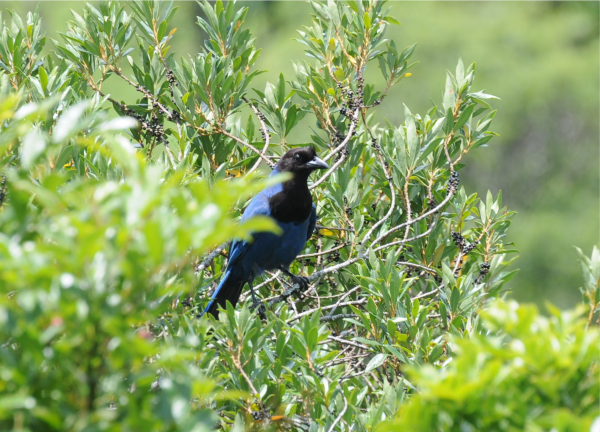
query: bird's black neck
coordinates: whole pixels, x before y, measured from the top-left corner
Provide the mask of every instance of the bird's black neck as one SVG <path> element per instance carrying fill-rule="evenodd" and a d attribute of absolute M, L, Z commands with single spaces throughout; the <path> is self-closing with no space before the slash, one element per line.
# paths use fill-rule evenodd
<path fill-rule="evenodd" d="M 308 176 L 295 174 L 293 178 L 283 183 L 282 186 L 283 190 L 271 197 L 269 201 L 271 216 L 280 222 L 287 223 L 294 222 L 298 223 L 303 222 L 308 219 L 312 210 L 312 198 L 307 184 Z"/>

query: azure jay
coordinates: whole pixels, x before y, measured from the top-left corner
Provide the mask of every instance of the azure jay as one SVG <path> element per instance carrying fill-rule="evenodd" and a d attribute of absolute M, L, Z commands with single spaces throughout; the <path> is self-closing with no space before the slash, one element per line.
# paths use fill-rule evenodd
<path fill-rule="evenodd" d="M 280 235 L 269 232 L 252 233 L 252 241 L 234 240 L 231 245 L 229 253 L 229 260 L 224 274 L 203 314 L 207 312 L 218 318 L 218 306 L 225 308 L 227 300 L 235 307 L 244 286 L 248 282 L 256 306 L 258 305 L 252 285 L 254 279 L 266 270 L 281 270 L 305 290 L 309 282 L 306 278 L 296 276 L 289 271 L 289 267 L 303 248 L 315 229 L 317 215 L 307 183 L 309 175 L 315 170 L 328 168 L 327 164 L 317 156 L 313 147 L 291 149 L 283 156 L 275 167 L 271 175 L 284 172 L 291 172 L 293 177 L 283 183 L 268 187 L 254 197 L 243 214 L 242 221 L 257 215 L 269 216 L 274 219 L 281 229 Z"/>

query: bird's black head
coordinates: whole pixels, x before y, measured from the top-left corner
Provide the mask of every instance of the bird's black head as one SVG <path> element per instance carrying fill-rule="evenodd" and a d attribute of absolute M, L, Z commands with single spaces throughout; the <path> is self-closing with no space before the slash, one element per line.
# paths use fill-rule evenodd
<path fill-rule="evenodd" d="M 317 157 L 316 150 L 312 147 L 303 147 L 289 150 L 280 160 L 277 165 L 280 172 L 291 172 L 300 175 L 304 175 L 308 176 L 312 171 L 319 169 L 328 169 L 329 167 L 326 162 Z"/>

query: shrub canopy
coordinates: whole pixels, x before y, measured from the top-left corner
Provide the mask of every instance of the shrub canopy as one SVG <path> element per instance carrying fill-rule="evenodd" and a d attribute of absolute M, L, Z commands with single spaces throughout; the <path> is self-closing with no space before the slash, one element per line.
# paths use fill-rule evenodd
<path fill-rule="evenodd" d="M 203 3 L 198 23 L 207 35 L 200 53 L 182 58 L 169 50 L 176 10 L 170 1 L 104 1 L 75 13 L 49 55 L 41 54 L 46 41 L 36 12 L 23 20 L 12 12 L 0 35 L 0 169 L 2 173 L 0 223 L 0 423 L 5 430 L 209 430 L 215 427 L 311 430 L 371 430 L 400 411 L 399 421 L 439 428 L 499 428 L 536 425 L 559 418 L 571 425 L 589 424 L 596 399 L 587 375 L 597 352 L 588 342 L 596 333 L 556 311 L 554 321 L 540 319 L 531 309 L 499 304 L 489 311 L 484 326 L 479 313 L 516 272 L 508 268 L 512 247 L 503 240 L 513 213 L 502 206 L 502 193 L 481 198 L 459 187 L 459 173 L 471 150 L 488 145 L 494 96 L 472 89 L 476 68 L 459 61 L 454 73 L 448 72 L 440 101 L 422 116 L 404 107 L 404 124 L 376 123 L 371 115 L 392 86 L 409 77 L 414 45 L 402 50 L 384 37 L 387 25 L 398 24 L 381 1 L 313 3 L 313 23 L 298 34 L 310 60 L 295 62 L 296 77 L 284 77 L 260 90 L 252 87 L 259 48 L 243 23 L 247 10 L 232 3 Z M 257 180 L 288 148 L 308 144 L 287 141 L 291 129 L 312 127 L 312 144 L 332 167 L 310 185 L 320 214 L 317 230 L 293 271 L 309 275 L 310 288 L 301 294 L 277 274 L 269 274 L 256 286 L 268 308 L 265 323 L 245 304 L 222 311 L 220 320 L 196 319 L 225 264 L 226 240 L 276 228 L 269 219 L 255 219 L 239 225 L 235 220 L 249 197 L 275 179 Z M 105 91 L 108 80 L 123 80 L 139 95 L 129 101 Z M 538 358 L 540 351 L 558 344 L 569 363 Z M 533 323 L 554 333 L 550 341 L 536 343 L 540 331 L 526 327 Z M 523 367 L 531 357 L 531 370 L 563 377 L 532 379 Z M 489 411 L 475 399 L 488 397 L 507 402 Z M 536 410 L 505 423 L 500 417 L 520 408 Z M 589 294 L 592 321 L 597 303 L 597 279 Z M 539 389 L 549 394 L 527 402 L 527 393 Z M 423 393 L 403 409 L 404 400 L 418 388 Z M 488 394 L 478 386 L 503 381 Z M 373 70 L 382 76 L 369 83 L 364 73 Z M 512 391 L 525 391 L 521 399 L 512 399 Z M 527 358 L 516 361 L 521 344 Z M 459 395 L 439 399 L 443 390 Z"/>

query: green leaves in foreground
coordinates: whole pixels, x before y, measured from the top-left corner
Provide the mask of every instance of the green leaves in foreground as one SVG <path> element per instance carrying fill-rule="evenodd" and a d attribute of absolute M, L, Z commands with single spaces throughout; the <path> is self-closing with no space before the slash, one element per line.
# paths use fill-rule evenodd
<path fill-rule="evenodd" d="M 549 305 L 550 317 L 541 316 L 535 306 L 518 304 L 513 301 L 506 303 L 498 301 L 481 313 L 483 325 L 490 333 L 481 333 L 465 339 L 451 338 L 456 354 L 453 360 L 446 368 L 438 369 L 428 366 L 410 369 L 409 375 L 420 390 L 400 411 L 395 419 L 381 426 L 378 431 L 410 430 L 416 432 L 451 431 L 588 431 L 595 417 L 600 414 L 598 404 L 598 365 L 600 333 L 596 327 L 588 328 L 581 310 L 562 312 Z"/>
<path fill-rule="evenodd" d="M 207 181 L 191 178 L 188 165 L 175 172 L 158 163 L 149 163 L 115 125 L 93 111 L 95 129 L 75 130 L 61 141 L 38 128 L 39 141 L 52 146 L 40 146 L 36 159 L 44 166 L 36 169 L 34 182 L 28 167 L 5 168 L 8 201 L 0 213 L 0 412 L 0 430 L 8 430 L 19 423 L 30 430 L 115 430 L 208 430 L 217 419 L 212 411 L 203 409 L 202 401 L 211 394 L 213 383 L 193 358 L 204 349 L 206 327 L 199 322 L 170 312 L 171 304 L 195 283 L 192 261 L 199 254 L 229 238 L 246 236 L 249 230 L 273 228 L 272 221 L 256 219 L 241 225 L 228 214 L 238 198 L 250 195 L 265 186 L 265 182 L 217 181 L 210 189 Z M 97 169 L 103 172 L 97 176 L 76 176 L 76 170 L 51 170 L 45 161 L 66 150 L 89 162 L 84 171 L 91 170 L 91 160 L 102 160 Z M 18 119 L 8 125 L 8 136 L 26 152 L 29 131 Z M 84 108 L 69 114 L 73 125 L 85 124 Z M 32 104 L 27 110 L 41 115 L 29 117 L 33 125 L 41 122 L 44 109 Z M 121 172 L 121 179 L 106 179 L 109 168 Z M 154 336 L 161 334 L 161 344 Z"/>

